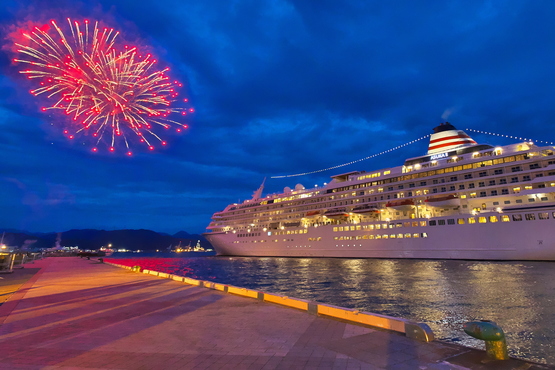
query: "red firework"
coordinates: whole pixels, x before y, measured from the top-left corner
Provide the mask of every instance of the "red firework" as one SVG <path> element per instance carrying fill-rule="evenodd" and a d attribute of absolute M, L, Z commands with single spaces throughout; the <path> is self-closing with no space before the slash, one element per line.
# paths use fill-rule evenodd
<path fill-rule="evenodd" d="M 157 60 L 150 54 L 142 55 L 137 47 L 120 46 L 115 42 L 119 33 L 109 28 L 100 28 L 97 21 L 92 27 L 86 19 L 82 24 L 68 19 L 66 32 L 54 21 L 23 34 L 26 43 L 15 43 L 19 57 L 13 61 L 29 68 L 19 71 L 38 86 L 30 91 L 33 96 L 46 96 L 52 103 L 40 110 L 62 112 L 70 118 L 70 125 L 62 132 L 70 140 L 85 136 L 92 138 L 94 143 L 92 151 L 97 153 L 99 144 L 105 144 L 109 152 L 115 152 L 117 144 L 124 142 L 128 155 L 132 155 L 130 143 L 136 140 L 150 150 L 155 150 L 155 144 L 166 145 L 166 141 L 159 136 L 160 129 L 174 128 L 179 133 L 188 126 L 176 120 L 175 116 L 194 112 L 193 108 L 173 107 L 178 100 L 178 90 L 184 84 L 171 80 L 167 74 L 170 68 L 156 69 Z"/>

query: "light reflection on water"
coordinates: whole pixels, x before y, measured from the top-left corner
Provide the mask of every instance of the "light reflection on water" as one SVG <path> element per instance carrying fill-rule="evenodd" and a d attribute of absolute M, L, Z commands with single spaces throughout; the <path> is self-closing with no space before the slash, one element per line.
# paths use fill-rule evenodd
<path fill-rule="evenodd" d="M 456 342 L 468 346 L 483 348 L 483 343 L 468 336 L 461 330 L 464 322 L 483 319 L 492 320 L 504 329 L 507 339 L 510 355 L 538 362 L 555 364 L 555 306 L 555 264 L 550 262 L 491 262 L 436 260 L 389 260 L 385 259 L 289 258 L 212 257 L 194 258 L 137 258 L 135 254 L 131 260 L 120 259 L 119 263 L 135 265 L 203 280 L 207 280 L 295 297 L 350 308 L 404 318 L 426 323 L 431 327 L 439 340 Z"/>

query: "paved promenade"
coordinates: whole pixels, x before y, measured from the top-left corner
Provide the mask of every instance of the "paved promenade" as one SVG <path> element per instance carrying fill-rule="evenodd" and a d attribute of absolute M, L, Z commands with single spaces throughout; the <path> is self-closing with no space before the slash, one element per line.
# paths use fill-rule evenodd
<path fill-rule="evenodd" d="M 0 369 L 315 369 L 546 369 L 550 367 L 513 360 L 483 364 L 484 352 L 439 342 L 425 343 L 409 339 L 400 334 L 353 325 L 289 308 L 204 288 L 196 287 L 75 257 L 52 257 L 27 265 L 29 272 L 17 271 L 10 275 L 0 275 L 0 286 L 6 286 L 25 275 L 23 285 L 0 306 Z"/>

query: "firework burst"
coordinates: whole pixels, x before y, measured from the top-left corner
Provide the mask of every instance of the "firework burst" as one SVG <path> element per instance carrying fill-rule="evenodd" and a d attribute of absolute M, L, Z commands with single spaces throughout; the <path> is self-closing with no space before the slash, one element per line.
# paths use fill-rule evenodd
<path fill-rule="evenodd" d="M 31 95 L 47 97 L 50 104 L 42 108 L 43 112 L 56 111 L 67 116 L 70 123 L 63 132 L 69 140 L 86 135 L 93 143 L 93 152 L 104 146 L 112 153 L 124 142 L 127 154 L 131 155 L 131 142 L 139 142 L 150 150 L 155 150 L 155 144 L 166 145 L 166 141 L 161 138 L 160 131 L 172 129 L 179 132 L 188 127 L 176 119 L 192 112 L 193 108 L 174 107 L 179 101 L 187 103 L 187 99 L 178 99 L 178 89 L 184 85 L 176 81 L 172 81 L 167 74 L 170 68 L 158 69 L 156 65 L 157 61 L 151 54 L 142 55 L 137 47 L 119 46 L 116 42 L 119 33 L 110 28 L 101 28 L 96 21 L 93 26 L 87 19 L 81 23 L 68 19 L 66 33 L 54 20 L 42 27 L 36 27 L 23 34 L 25 42 L 15 43 L 19 56 L 13 61 L 26 68 L 19 71 L 38 86 L 30 91 Z"/>

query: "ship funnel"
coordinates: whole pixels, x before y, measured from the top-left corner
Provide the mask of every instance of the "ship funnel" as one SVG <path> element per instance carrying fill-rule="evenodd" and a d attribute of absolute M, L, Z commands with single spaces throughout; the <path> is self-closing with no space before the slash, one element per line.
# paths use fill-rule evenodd
<path fill-rule="evenodd" d="M 477 145 L 475 141 L 462 130 L 458 130 L 448 122 L 445 122 L 434 128 L 434 132 L 431 136 L 427 154 L 436 154 L 466 147 Z"/>

